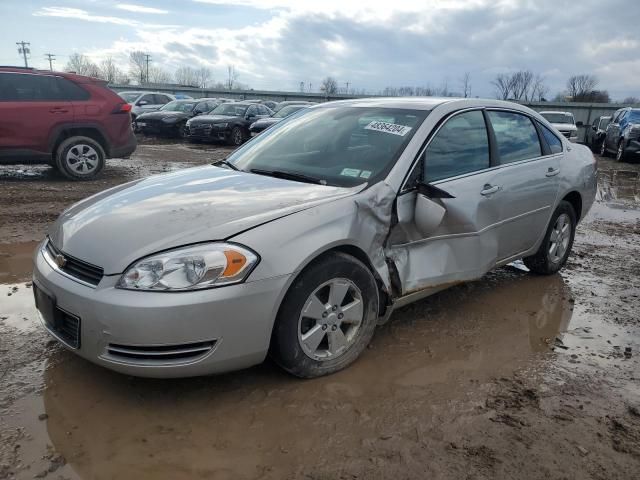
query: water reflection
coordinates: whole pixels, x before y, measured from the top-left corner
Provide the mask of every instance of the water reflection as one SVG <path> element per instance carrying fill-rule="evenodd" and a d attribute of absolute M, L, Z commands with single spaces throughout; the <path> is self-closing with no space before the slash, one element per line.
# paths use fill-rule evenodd
<path fill-rule="evenodd" d="M 222 376 L 180 380 L 135 379 L 110 372 L 62 351 L 49 359 L 45 374 L 44 406 L 48 417 L 48 434 L 56 450 L 63 454 L 81 478 L 112 478 L 118 476 L 141 479 L 208 477 L 223 478 L 259 478 L 268 473 L 273 479 L 300 475 L 306 466 L 319 464 L 345 452 L 366 455 L 366 442 L 377 437 L 389 418 L 398 429 L 426 420 L 438 406 L 450 409 L 463 397 L 473 383 L 506 374 L 521 366 L 547 358 L 548 344 L 568 326 L 572 312 L 570 291 L 560 276 L 534 277 L 505 267 L 480 282 L 459 286 L 396 312 L 393 321 L 378 331 L 372 346 L 354 366 L 335 375 L 310 381 L 293 379 L 269 363 L 252 369 Z"/>

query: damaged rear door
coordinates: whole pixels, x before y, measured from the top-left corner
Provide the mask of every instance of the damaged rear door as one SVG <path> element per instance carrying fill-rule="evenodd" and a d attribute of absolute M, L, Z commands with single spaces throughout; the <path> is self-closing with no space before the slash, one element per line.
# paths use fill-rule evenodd
<path fill-rule="evenodd" d="M 479 277 L 495 265 L 499 250 L 499 236 L 495 226 L 500 222 L 499 194 L 502 188 L 499 169 L 493 168 L 489 136 L 484 112 L 480 109 L 457 112 L 442 123 L 421 154 L 397 200 L 397 222 L 391 231 L 387 243 L 386 254 L 399 278 L 402 296 L 433 287 L 440 288 L 445 285 Z"/>

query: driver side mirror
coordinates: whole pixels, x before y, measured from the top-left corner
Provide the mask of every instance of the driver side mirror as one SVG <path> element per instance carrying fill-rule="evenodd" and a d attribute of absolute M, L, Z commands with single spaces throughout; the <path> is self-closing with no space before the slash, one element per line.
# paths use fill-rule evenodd
<path fill-rule="evenodd" d="M 439 188 L 424 182 L 419 182 L 417 186 L 418 193 L 416 199 L 414 218 L 416 226 L 420 233 L 426 236 L 430 235 L 437 230 L 443 219 L 447 209 L 436 199 L 445 198 L 455 198 L 454 196 Z"/>

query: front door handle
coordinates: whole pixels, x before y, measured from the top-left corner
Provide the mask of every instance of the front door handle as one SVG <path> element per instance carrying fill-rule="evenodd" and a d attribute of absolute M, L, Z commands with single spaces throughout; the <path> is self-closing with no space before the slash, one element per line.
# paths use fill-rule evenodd
<path fill-rule="evenodd" d="M 50 112 L 51 113 L 68 113 L 69 110 L 64 107 L 53 107 L 49 110 Z"/>
<path fill-rule="evenodd" d="M 549 167 L 546 174 L 546 177 L 551 177 L 557 175 L 560 171 L 560 169 L 558 168 Z"/>
<path fill-rule="evenodd" d="M 488 195 L 495 193 L 500 190 L 500 186 L 493 186 L 489 184 L 485 184 L 482 191 L 480 193 L 485 196 Z"/>

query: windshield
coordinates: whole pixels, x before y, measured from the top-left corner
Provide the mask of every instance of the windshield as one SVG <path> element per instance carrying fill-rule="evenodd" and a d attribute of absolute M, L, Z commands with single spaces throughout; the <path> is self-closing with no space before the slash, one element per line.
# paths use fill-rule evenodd
<path fill-rule="evenodd" d="M 560 124 L 574 124 L 574 120 L 573 115 L 569 114 L 559 113 L 540 113 L 544 118 L 551 123 Z"/>
<path fill-rule="evenodd" d="M 272 116 L 274 118 L 284 118 L 291 114 L 304 108 L 306 108 L 306 106 L 302 105 L 291 105 L 284 107 Z"/>
<path fill-rule="evenodd" d="M 276 105 L 273 110 L 274 112 L 278 112 L 284 108 L 292 105 L 291 103 L 283 102 Z M 305 106 L 304 104 L 300 103 L 298 104 L 293 104 L 296 105 L 301 105 Z"/>
<path fill-rule="evenodd" d="M 629 122 L 634 123 L 640 123 L 640 110 L 632 110 L 630 113 L 629 118 Z"/>
<path fill-rule="evenodd" d="M 600 129 L 604 130 L 608 125 L 610 122 L 611 117 L 604 117 L 606 118 L 601 118 L 599 122 L 599 129 Z"/>
<path fill-rule="evenodd" d="M 232 154 L 228 160 L 238 168 L 245 171 L 257 170 L 283 172 L 305 176 L 327 185 L 349 187 L 368 182 L 374 183 L 385 175 L 391 168 L 429 112 L 422 110 L 353 107 L 349 106 L 334 106 L 306 110 L 293 115 L 268 130 Z"/>
<path fill-rule="evenodd" d="M 213 110 L 210 114 L 213 115 L 239 116 L 244 116 L 245 113 L 249 105 L 243 104 L 226 103 L 220 105 Z"/>
<path fill-rule="evenodd" d="M 132 103 L 133 102 L 140 96 L 140 92 L 122 92 L 118 95 L 122 98 L 128 103 Z"/>
<path fill-rule="evenodd" d="M 195 102 L 191 101 L 192 102 L 180 101 L 171 101 L 165 105 L 160 108 L 161 111 L 168 111 L 187 112 L 191 112 L 195 106 Z"/>

